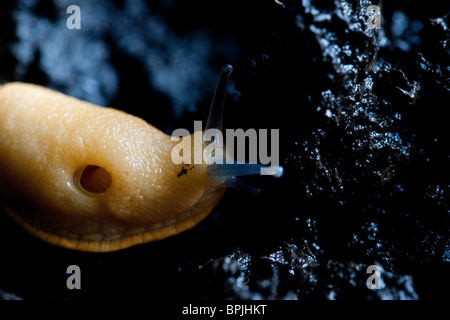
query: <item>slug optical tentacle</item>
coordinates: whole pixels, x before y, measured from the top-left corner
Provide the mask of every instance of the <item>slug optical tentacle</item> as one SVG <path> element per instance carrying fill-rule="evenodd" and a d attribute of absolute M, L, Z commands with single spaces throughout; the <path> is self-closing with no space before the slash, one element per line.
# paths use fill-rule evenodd
<path fill-rule="evenodd" d="M 231 163 L 227 162 L 227 157 L 223 140 L 223 118 L 224 102 L 226 94 L 226 88 L 228 80 L 233 70 L 232 65 L 225 65 L 222 69 L 213 99 L 205 131 L 212 129 L 220 130 L 220 134 L 213 136 L 214 149 L 224 155 L 221 163 L 215 163 L 208 165 L 207 171 L 209 176 L 216 180 L 222 181 L 227 187 L 231 187 L 247 191 L 254 194 L 260 194 L 260 189 L 250 186 L 237 178 L 238 176 L 255 175 L 261 174 L 263 168 L 270 168 L 264 165 L 242 162 L 235 162 Z M 283 173 L 283 168 L 280 166 L 276 166 L 275 171 L 276 169 L 275 177 L 281 177 Z"/>
<path fill-rule="evenodd" d="M 218 83 L 213 97 L 207 122 L 205 130 L 213 128 L 222 131 L 223 129 L 223 115 L 224 103 L 226 92 L 226 88 L 228 80 L 233 71 L 233 66 L 226 64 L 222 69 L 220 74 Z"/>

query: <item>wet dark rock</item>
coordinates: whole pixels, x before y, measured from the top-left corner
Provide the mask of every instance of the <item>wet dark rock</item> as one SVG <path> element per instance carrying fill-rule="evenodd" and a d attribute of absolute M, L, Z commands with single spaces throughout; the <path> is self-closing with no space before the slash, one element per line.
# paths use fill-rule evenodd
<path fill-rule="evenodd" d="M 380 265 L 375 264 L 380 271 L 379 289 L 368 289 L 367 281 L 372 272 L 368 272 L 368 265 L 353 262 L 345 263 L 330 260 L 326 262 L 319 263 L 316 256 L 305 243 L 302 249 L 293 244 L 286 243 L 278 250 L 258 258 L 258 261 L 249 261 L 249 255 L 238 250 L 231 255 L 213 260 L 205 265 L 201 265 L 199 271 L 200 276 L 195 279 L 195 283 L 205 294 L 204 299 L 220 299 L 229 298 L 249 300 L 272 299 L 282 300 L 287 299 L 294 299 L 343 300 L 347 299 L 358 300 L 415 300 L 419 298 L 415 290 L 413 278 L 408 275 L 400 275 L 385 271 Z M 219 291 L 220 295 L 214 296 L 216 286 L 222 286 L 224 291 Z"/>
<path fill-rule="evenodd" d="M 225 110 L 225 126 L 229 128 L 280 128 L 280 160 L 286 172 L 280 180 L 263 177 L 247 178 L 248 182 L 261 188 L 264 196 L 258 197 L 230 190 L 209 217 L 197 227 L 173 238 L 106 255 L 91 255 L 64 250 L 41 243 L 5 221 L 1 224 L 0 243 L 18 243 L 2 249 L 4 257 L 0 271 L 0 295 L 12 293 L 24 298 L 77 299 L 114 296 L 118 292 L 131 292 L 144 298 L 157 292 L 158 297 L 217 299 L 448 299 L 450 256 L 449 214 L 450 210 L 450 134 L 446 114 L 450 93 L 448 8 L 436 1 L 418 9 L 407 2 L 382 2 L 382 29 L 368 29 L 366 9 L 371 3 L 364 0 L 342 1 L 285 0 L 281 1 L 217 2 L 218 10 L 204 0 L 188 6 L 181 1 L 162 2 L 150 5 L 144 1 L 116 1 L 104 6 L 92 6 L 90 1 L 79 1 L 85 16 L 82 32 L 70 32 L 64 27 L 66 15 L 63 1 L 19 1 L 0 4 L 0 37 L 0 81 L 20 80 L 39 83 L 97 103 L 120 108 L 140 116 L 167 132 L 178 127 L 190 127 L 192 120 L 204 120 L 220 66 L 226 62 L 236 65 Z M 72 263 L 80 264 L 87 274 L 88 290 L 75 293 L 63 289 L 65 268 Z M 376 291 L 367 288 L 367 267 L 377 265 L 381 271 L 382 287 Z M 36 269 L 48 280 L 32 279 L 25 266 L 36 260 L 43 261 Z M 200 14 L 207 7 L 211 15 Z"/>

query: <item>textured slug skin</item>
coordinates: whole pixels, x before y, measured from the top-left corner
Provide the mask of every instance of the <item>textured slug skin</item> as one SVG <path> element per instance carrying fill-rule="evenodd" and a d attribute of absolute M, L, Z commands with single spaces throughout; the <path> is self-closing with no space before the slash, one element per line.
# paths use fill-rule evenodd
<path fill-rule="evenodd" d="M 2 197 L 7 199 L 7 213 L 32 234 L 52 244 L 84 251 L 112 251 L 174 235 L 193 226 L 206 217 L 222 196 L 224 189 L 208 178 L 206 165 L 187 166 L 182 175 L 183 165 L 174 165 L 170 158 L 173 144 L 168 136 L 141 119 L 112 108 L 103 108 L 36 85 L 21 83 L 10 83 L 0 87 L 0 186 Z M 111 184 L 104 193 L 91 193 L 80 187 L 79 172 L 87 165 L 103 167 L 110 175 Z"/>

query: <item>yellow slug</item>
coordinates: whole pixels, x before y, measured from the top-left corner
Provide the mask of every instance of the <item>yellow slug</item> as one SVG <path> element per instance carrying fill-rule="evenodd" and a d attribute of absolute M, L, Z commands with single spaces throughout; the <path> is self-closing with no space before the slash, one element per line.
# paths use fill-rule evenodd
<path fill-rule="evenodd" d="M 113 251 L 175 235 L 195 225 L 208 215 L 221 198 L 230 181 L 235 178 L 235 174 L 219 174 L 208 164 L 175 164 L 171 159 L 171 151 L 175 144 L 170 137 L 139 118 L 115 109 L 100 107 L 37 85 L 21 83 L 8 83 L 0 87 L 0 192 L 6 201 L 4 207 L 9 216 L 34 236 L 55 245 L 83 251 L 102 252 Z M 216 125 L 220 129 L 226 83 L 232 71 L 231 66 L 226 65 L 222 71 L 211 108 L 208 126 Z M 248 171 L 242 174 L 256 174 L 256 169 L 249 164 Z"/>

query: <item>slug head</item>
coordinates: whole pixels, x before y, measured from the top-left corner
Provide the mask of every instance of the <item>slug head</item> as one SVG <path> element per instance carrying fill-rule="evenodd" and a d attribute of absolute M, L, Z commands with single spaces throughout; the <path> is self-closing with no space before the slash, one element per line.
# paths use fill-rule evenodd
<path fill-rule="evenodd" d="M 0 167 L 8 169 L 0 171 L 0 187 L 10 202 L 6 209 L 10 216 L 32 234 L 50 243 L 72 249 L 98 252 L 113 251 L 174 235 L 194 226 L 208 215 L 220 199 L 227 187 L 239 187 L 258 193 L 257 189 L 247 186 L 235 177 L 242 175 L 258 174 L 263 166 L 256 164 L 232 164 L 202 163 L 198 164 L 174 163 L 171 156 L 175 144 L 170 137 L 147 123 L 143 120 L 115 109 L 99 107 L 39 86 L 20 83 L 11 83 L 0 87 Z M 227 65 L 223 68 L 213 100 L 206 129 L 222 130 L 223 106 L 227 81 L 233 69 Z M 227 157 L 221 150 L 223 141 L 216 139 L 214 156 Z M 203 144 L 201 152 L 207 152 L 209 144 Z"/>
<path fill-rule="evenodd" d="M 32 234 L 55 245 L 86 251 L 111 251 L 121 249 L 137 244 L 165 238 L 183 231 L 195 225 L 209 213 L 222 196 L 224 188 L 208 178 L 205 164 L 189 168 L 183 164 L 173 165 L 170 155 L 174 144 L 167 135 L 138 118 L 115 109 L 98 107 L 54 91 L 30 84 L 13 83 L 0 86 L 0 166 L 8 169 L 0 171 L 0 185 L 8 202 L 6 210 L 10 216 Z"/>

